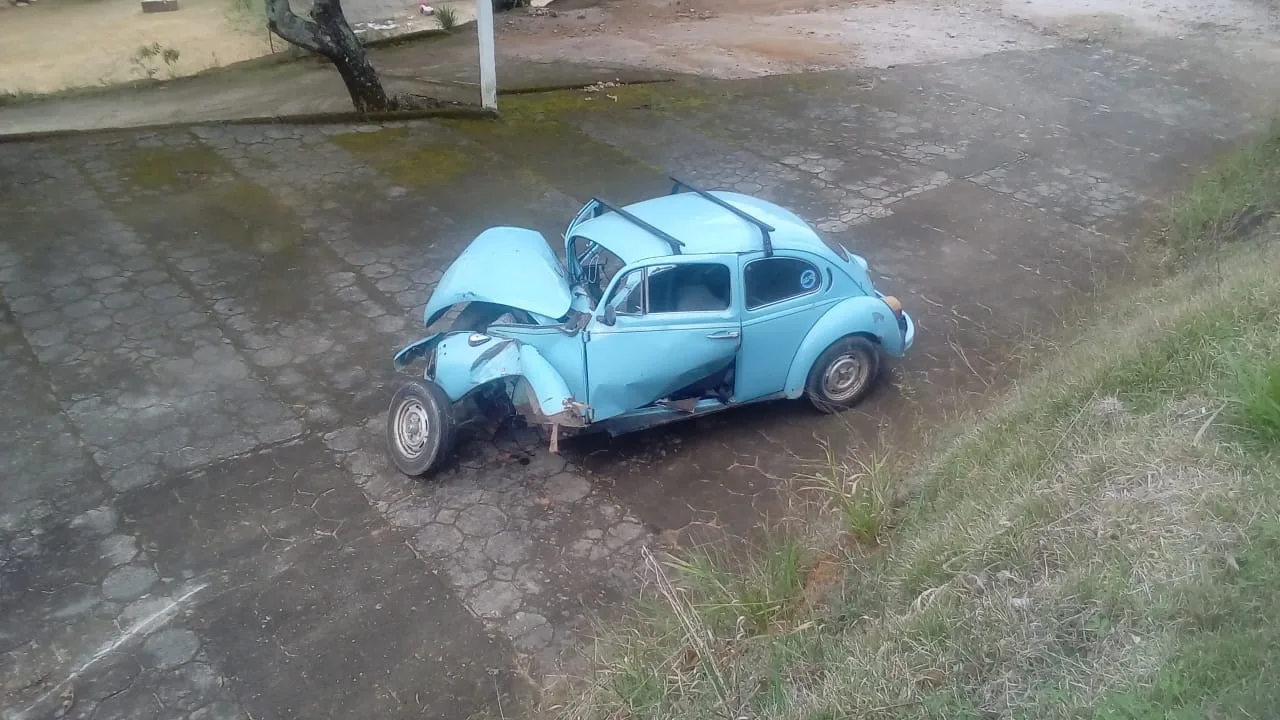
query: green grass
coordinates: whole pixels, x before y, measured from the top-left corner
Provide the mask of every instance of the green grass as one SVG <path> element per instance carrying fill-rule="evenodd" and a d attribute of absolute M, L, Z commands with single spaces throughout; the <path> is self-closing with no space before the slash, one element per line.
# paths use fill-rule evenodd
<path fill-rule="evenodd" d="M 435 10 L 436 18 L 440 25 L 441 29 L 450 32 L 457 27 L 459 20 L 456 9 L 449 6 L 441 6 Z"/>
<path fill-rule="evenodd" d="M 1189 189 L 1175 201 L 1166 213 L 1163 239 L 1175 257 L 1184 258 L 1214 248 L 1245 234 L 1276 214 L 1280 207 L 1280 121 L 1275 121 L 1266 132 L 1243 148 L 1232 153 L 1200 175 Z"/>
<path fill-rule="evenodd" d="M 878 460 L 855 462 L 831 454 L 823 468 L 800 479 L 799 491 L 822 500 L 812 527 L 834 528 L 852 543 L 812 543 L 809 534 L 774 534 L 745 558 L 706 548 L 667 562 L 650 561 L 658 591 L 630 622 L 604 630 L 594 671 L 571 701 L 557 705 L 553 714 L 576 720 L 731 718 L 806 720 L 845 718 L 1095 718 L 1109 720 L 1270 717 L 1280 698 L 1280 519 L 1280 220 L 1245 232 L 1251 214 L 1280 202 L 1274 130 L 1198 178 L 1170 210 L 1166 238 L 1177 251 L 1182 267 L 1159 283 L 1119 298 L 997 406 L 976 414 L 932 454 L 909 469 Z"/>
<path fill-rule="evenodd" d="M 23 91 L 4 90 L 6 91 L 0 91 L 0 107 L 21 104 L 29 102 L 38 95 Z"/>
<path fill-rule="evenodd" d="M 1235 392 L 1231 399 L 1235 406 L 1241 424 L 1265 443 L 1280 444 L 1280 358 L 1258 363 L 1240 363 L 1235 369 L 1237 383 Z"/>
<path fill-rule="evenodd" d="M 835 511 L 840 521 L 840 530 L 847 533 L 858 541 L 870 545 L 878 545 L 887 526 L 890 515 L 895 467 L 885 458 L 874 458 L 869 462 L 856 458 L 843 458 L 829 447 L 824 446 L 825 461 L 818 472 L 800 474 L 799 478 L 804 489 L 818 492 L 825 501 L 826 507 Z"/>
<path fill-rule="evenodd" d="M 796 538 L 783 535 L 770 535 L 743 560 L 735 560 L 732 556 L 716 547 L 701 548 L 671 561 L 672 566 L 686 582 L 700 616 L 714 628 L 755 635 L 768 631 L 802 588 L 807 554 Z"/>
<path fill-rule="evenodd" d="M 96 93 L 104 90 L 108 87 L 103 83 L 97 86 L 69 86 L 54 90 L 42 92 L 19 90 L 0 90 L 0 107 L 15 106 L 74 97 Z M 145 81 L 136 81 L 140 83 Z"/>
<path fill-rule="evenodd" d="M 398 184 L 414 188 L 430 187 L 449 182 L 459 176 L 473 165 L 472 157 L 462 148 L 430 137 L 416 135 L 406 128 L 391 128 L 370 132 L 351 132 L 334 135 L 330 141 L 368 163 Z"/>
<path fill-rule="evenodd" d="M 230 175 L 233 168 L 214 150 L 201 144 L 192 144 L 180 147 L 135 148 L 128 150 L 121 162 L 125 176 L 136 187 L 146 190 L 188 190 L 204 186 L 212 175 Z"/>

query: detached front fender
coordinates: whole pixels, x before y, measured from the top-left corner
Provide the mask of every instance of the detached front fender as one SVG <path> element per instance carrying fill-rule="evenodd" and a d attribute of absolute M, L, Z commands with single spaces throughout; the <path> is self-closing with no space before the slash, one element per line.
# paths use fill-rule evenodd
<path fill-rule="evenodd" d="M 418 359 L 426 356 L 437 343 L 444 337 L 444 333 L 436 333 L 416 341 L 397 352 L 393 359 L 393 364 L 396 369 L 404 368 Z"/>
<path fill-rule="evenodd" d="M 543 415 L 562 424 L 579 424 L 572 419 L 578 415 L 576 403 L 562 377 L 535 348 L 512 339 L 492 337 L 478 344 L 471 344 L 476 335 L 456 334 L 444 338 L 437 346 L 434 380 L 455 403 L 478 387 L 500 379 L 518 378 L 516 393 L 525 395 L 524 399 Z M 518 404 L 522 398 L 515 397 Z"/>
<path fill-rule="evenodd" d="M 910 347 L 914 338 L 914 324 L 904 312 L 907 327 L 906 332 L 900 327 L 892 310 L 881 298 L 873 296 L 861 296 L 844 300 L 834 305 L 817 320 L 800 345 L 790 367 L 784 392 L 787 398 L 797 398 L 802 395 L 807 377 L 818 356 L 834 342 L 849 335 L 862 334 L 874 338 L 886 355 L 901 358 Z"/>

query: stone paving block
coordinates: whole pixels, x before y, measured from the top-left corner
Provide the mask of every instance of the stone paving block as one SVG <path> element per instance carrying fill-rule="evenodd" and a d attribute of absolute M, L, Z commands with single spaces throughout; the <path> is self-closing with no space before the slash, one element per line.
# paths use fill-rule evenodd
<path fill-rule="evenodd" d="M 169 615 L 143 609 L 190 590 L 179 582 L 160 577 L 135 534 L 123 525 L 110 490 L 56 403 L 46 375 L 24 341 L 7 310 L 0 305 L 0 394 L 6 411 L 0 416 L 0 491 L 4 507 L 0 519 L 0 648 L 7 660 L 0 667 L 6 718 L 50 717 L 72 690 L 75 701 L 66 717 L 120 718 L 197 708 L 224 696 L 208 683 L 197 686 L 177 678 L 169 682 L 174 702 L 157 704 L 148 691 L 145 704 L 125 711 L 127 690 L 143 675 L 154 677 L 162 669 L 136 654 L 151 632 L 168 626 Z M 192 651 L 181 658 L 170 655 L 163 664 L 168 671 L 190 664 L 198 652 L 198 638 Z M 8 248 L 0 256 L 0 264 L 17 257 Z M 205 665 L 205 676 L 218 680 L 217 672 Z"/>
<path fill-rule="evenodd" d="M 476 438 L 462 444 L 456 463 L 425 484 L 402 475 L 390 465 L 383 448 L 384 418 L 379 416 L 325 436 L 325 442 L 355 478 L 373 506 L 385 514 L 389 522 L 412 536 L 411 544 L 426 561 L 440 568 L 455 592 L 489 629 L 506 635 L 541 673 L 555 672 L 572 659 L 565 629 L 584 623 L 583 607 L 599 606 L 602 597 L 619 597 L 639 581 L 641 545 L 652 540 L 651 532 L 627 510 L 613 502 L 562 457 L 551 455 L 532 431 L 502 434 L 495 445 Z"/>
<path fill-rule="evenodd" d="M 1079 164 L 1055 157 L 1032 157 L 1016 163 L 981 173 L 971 178 L 971 182 L 1045 211 L 1081 227 L 1106 229 L 1108 225 L 1126 218 L 1146 200 L 1128 179 L 1114 175 L 1096 166 Z"/>
<path fill-rule="evenodd" d="M 1240 114 L 1215 103 L 1200 90 L 1183 85 L 1169 68 L 1140 55 L 1103 47 L 1078 45 L 1054 48 L 1038 52 L 1014 52 L 988 56 L 965 64 L 940 64 L 930 67 L 931 77 L 941 84 L 963 89 L 973 98 L 998 107 L 1004 107 L 1072 129 L 1082 117 L 1099 109 L 1145 117 L 1153 121 L 1203 133 L 1216 133 L 1229 128 L 1238 133 L 1242 128 Z M 973 83 L 974 73 L 983 73 L 987 82 Z"/>
<path fill-rule="evenodd" d="M 214 322 L 175 319 L 192 317 L 200 308 L 129 229 L 112 216 L 71 166 L 50 153 L 30 158 L 9 184 L 11 201 L 26 211 L 14 213 L 15 231 L 1 240 L 16 277 L 0 284 L 0 289 L 37 357 L 45 365 L 70 418 L 112 487 L 120 492 L 149 484 L 167 470 L 181 471 L 298 435 L 302 425 L 256 381 Z M 225 419 L 221 434 L 208 433 L 209 419 Z M 57 226 L 56 234 L 37 243 L 29 239 Z M 56 199 L 47 192 L 53 187 L 60 189 Z"/>
<path fill-rule="evenodd" d="M 366 369 L 376 355 L 385 354 L 401 340 L 402 322 L 388 313 L 373 287 L 340 279 L 348 267 L 315 234 L 326 225 L 322 218 L 301 215 L 277 196 L 302 197 L 313 190 L 292 185 L 265 185 L 243 177 L 235 168 L 240 158 L 233 153 L 226 161 L 229 173 L 192 186 L 139 190 L 106 173 L 94 180 L 134 231 L 166 260 L 167 269 L 207 308 L 256 375 L 265 378 L 309 423 L 324 426 L 349 410 L 373 399 L 380 387 L 368 381 Z M 128 162 L 127 153 L 111 148 L 87 147 L 76 155 L 81 166 L 90 166 L 100 159 Z M 181 223 L 192 223 L 203 229 L 197 233 L 175 235 L 167 229 Z M 221 157 L 189 132 L 181 137 L 187 145 Z M 269 183 L 274 179 L 258 171 L 254 177 Z"/>
<path fill-rule="evenodd" d="M 95 481 L 93 464 L 72 427 L 61 413 L 43 370 L 27 345 L 7 308 L 0 304 L 0 396 L 5 410 L 0 413 L 0 523 L 0 543 L 43 531 L 62 522 L 67 515 L 80 513 L 101 503 L 107 495 L 106 487 Z M 0 251 L 0 265 L 12 257 Z"/>
<path fill-rule="evenodd" d="M 860 226 L 858 232 L 872 259 L 925 324 L 921 339 L 946 333 L 952 342 L 978 355 L 1005 337 L 1020 336 L 1025 340 L 1056 335 L 1061 327 L 1044 323 L 1071 305 L 1073 299 L 1096 291 L 1089 279 L 1102 277 L 1103 269 L 1122 263 L 1129 250 L 1123 242 L 1084 229 L 1056 215 L 1053 209 L 1042 209 L 974 183 L 961 182 L 936 193 L 906 201 L 905 212 Z M 948 276 L 948 267 L 970 267 L 982 277 L 980 285 Z M 1093 275 L 1080 269 L 1097 267 Z"/>
<path fill-rule="evenodd" d="M 522 117 L 505 124 L 474 123 L 469 121 L 452 122 L 449 127 L 486 150 L 504 156 L 507 162 L 535 173 L 576 201 L 580 207 L 595 196 L 617 205 L 623 205 L 663 193 L 670 187 L 663 170 L 640 163 L 632 156 L 597 142 L 557 116 L 531 122 Z M 571 216 L 563 221 L 566 226 Z"/>
<path fill-rule="evenodd" d="M 930 155 L 963 159 L 965 150 L 934 134 L 927 141 L 911 135 L 917 131 L 911 118 L 869 106 L 808 97 L 783 104 L 777 97 L 766 100 L 749 94 L 729 105 L 681 111 L 680 116 L 692 122 L 698 131 L 724 144 L 735 145 L 785 167 L 802 179 L 794 188 L 804 188 L 826 212 L 805 217 L 822 231 L 837 231 L 892 212 L 892 204 L 904 198 L 945 185 L 952 177 L 944 170 L 928 164 Z"/>
<path fill-rule="evenodd" d="M 742 146 L 702 132 L 686 122 L 655 113 L 636 113 L 606 118 L 589 114 L 573 120 L 576 126 L 598 143 L 606 143 L 651 165 L 662 168 L 672 176 L 707 189 L 735 191 L 782 203 L 804 216 L 815 217 L 834 212 L 830 204 L 807 188 L 807 178 L 803 172 L 747 150 Z"/>
<path fill-rule="evenodd" d="M 498 188 L 509 213 L 500 223 L 542 227 L 547 236 L 578 208 L 576 203 L 528 174 L 496 180 L 500 160 L 445 129 L 427 124 L 412 129 L 346 126 L 276 134 L 265 139 L 249 128 L 202 129 L 185 139 L 216 151 L 239 179 L 268 194 L 298 225 L 298 246 L 274 252 L 256 251 L 230 235 L 206 232 L 197 238 L 167 238 L 162 203 L 172 204 L 171 192 L 159 197 L 153 212 L 133 214 L 149 241 L 175 259 L 178 271 L 189 267 L 193 292 L 211 302 L 225 329 L 255 367 L 316 427 L 330 429 L 343 416 L 367 414 L 385 403 L 388 392 L 383 380 L 369 368 L 387 367 L 393 352 L 422 334 L 422 310 L 436 280 L 468 240 L 495 221 L 491 204 L 473 202 Z M 401 155 L 428 162 L 432 152 L 454 152 L 457 145 L 467 147 L 464 176 L 448 175 L 448 167 L 418 172 L 415 165 L 399 166 Z M 216 215 L 217 207 L 190 204 L 180 209 L 185 218 Z M 314 168 L 328 163 L 350 168 L 347 173 L 315 173 Z M 284 294 L 275 280 L 283 274 L 292 280 Z M 423 183 L 408 190 L 392 181 Z M 191 194 L 204 198 L 209 188 L 200 188 Z"/>
<path fill-rule="evenodd" d="M 211 466 L 190 476 L 172 480 L 152 494 L 131 494 L 121 506 L 148 544 L 155 547 L 154 565 L 167 575 L 208 579 L 209 595 L 183 628 L 154 634 L 140 650 L 156 667 L 180 666 L 194 652 L 199 637 L 208 637 L 207 651 L 231 668 L 270 668 L 270 672 L 240 674 L 229 682 L 253 717 L 470 717 L 491 707 L 500 688 L 502 701 L 511 708 L 525 690 L 508 666 L 509 645 L 490 637 L 428 563 L 426 568 L 409 545 L 414 531 L 389 528 L 316 439 Z M 478 686 L 472 678 L 494 676 Z"/>
<path fill-rule="evenodd" d="M 139 538 L 121 525 L 119 514 L 109 503 L 70 516 L 58 515 L 62 522 L 22 536 L 0 533 L 0 646 L 6 658 L 0 677 L 5 699 L 4 717 L 19 720 L 53 717 L 69 696 L 75 700 L 63 717 L 121 720 L 149 716 L 178 717 L 218 702 L 226 717 L 245 718 L 223 687 L 225 680 L 202 650 L 203 641 L 178 621 L 190 598 L 202 591 L 202 585 L 159 576 L 149 554 L 141 550 Z M 49 478 L 46 468 L 30 468 L 27 474 Z"/>
<path fill-rule="evenodd" d="M 838 138 L 844 147 L 863 148 L 942 171 L 953 177 L 963 177 L 1016 159 L 1029 143 L 1025 135 L 1026 119 L 1001 109 L 985 106 L 963 94 L 947 92 L 912 82 L 911 68 L 905 72 L 863 78 L 844 72 L 818 74 L 819 87 L 811 87 L 808 77 L 801 86 L 809 91 L 788 96 L 788 105 L 778 107 L 775 99 L 763 98 L 768 116 L 782 116 L 804 128 L 808 136 L 823 143 Z"/>

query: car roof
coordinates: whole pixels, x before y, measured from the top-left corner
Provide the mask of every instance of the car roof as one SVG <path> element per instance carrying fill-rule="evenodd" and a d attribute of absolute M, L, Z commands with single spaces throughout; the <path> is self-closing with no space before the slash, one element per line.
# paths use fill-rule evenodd
<path fill-rule="evenodd" d="M 749 253 L 764 250 L 762 228 L 692 191 L 653 198 L 625 206 L 622 210 L 682 242 L 681 255 Z M 603 215 L 580 222 L 573 230 L 572 235 L 586 238 L 603 246 L 627 264 L 643 260 L 677 254 L 666 240 L 616 212 L 606 211 Z M 714 190 L 713 195 L 774 228 L 770 236 L 774 249 L 803 250 L 829 257 L 835 256 L 835 251 L 824 242 L 805 221 L 792 212 L 776 204 L 744 194 Z"/>

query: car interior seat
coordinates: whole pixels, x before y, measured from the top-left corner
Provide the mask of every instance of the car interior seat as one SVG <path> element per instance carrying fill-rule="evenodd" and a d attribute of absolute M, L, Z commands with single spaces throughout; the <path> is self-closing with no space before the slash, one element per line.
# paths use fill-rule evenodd
<path fill-rule="evenodd" d="M 684 273 L 677 282 L 675 307 L 676 311 L 709 311 L 722 310 L 729 305 L 728 289 L 725 274 L 715 266 L 704 268 L 697 272 Z"/>

